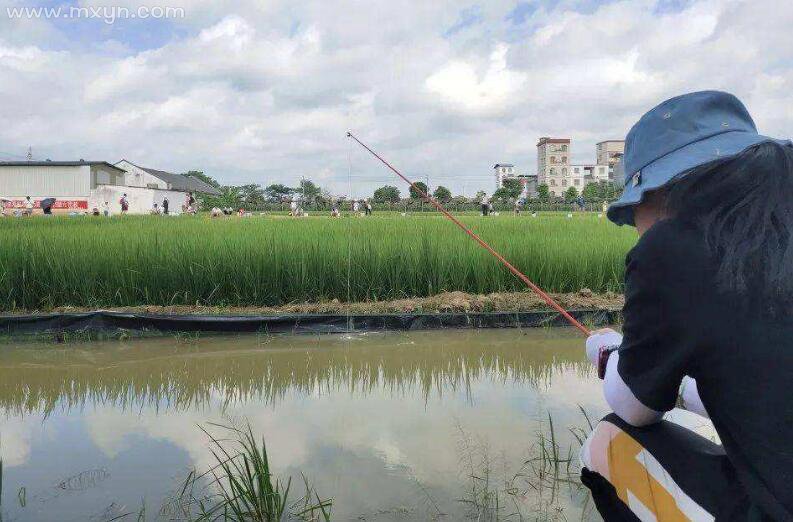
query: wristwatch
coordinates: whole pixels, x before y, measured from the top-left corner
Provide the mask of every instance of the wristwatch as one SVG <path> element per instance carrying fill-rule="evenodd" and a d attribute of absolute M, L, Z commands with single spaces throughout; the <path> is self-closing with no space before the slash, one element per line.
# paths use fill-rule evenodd
<path fill-rule="evenodd" d="M 598 353 L 597 370 L 599 379 L 603 380 L 605 377 L 607 365 L 611 353 L 617 350 L 619 346 L 601 346 Z"/>

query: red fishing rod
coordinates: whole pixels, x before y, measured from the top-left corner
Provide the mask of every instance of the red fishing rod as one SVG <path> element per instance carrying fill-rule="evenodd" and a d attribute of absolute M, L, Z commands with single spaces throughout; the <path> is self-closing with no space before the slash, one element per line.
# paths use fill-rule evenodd
<path fill-rule="evenodd" d="M 347 136 L 355 141 L 413 188 L 421 197 L 434 206 L 444 215 L 496 258 L 550 306 L 558 312 L 573 326 L 586 335 L 590 336 L 590 331 L 576 319 L 550 296 L 534 283 L 524 274 L 515 267 L 485 241 L 446 210 L 440 203 L 425 192 L 418 186 L 401 173 L 384 159 L 350 132 L 347 132 Z"/>

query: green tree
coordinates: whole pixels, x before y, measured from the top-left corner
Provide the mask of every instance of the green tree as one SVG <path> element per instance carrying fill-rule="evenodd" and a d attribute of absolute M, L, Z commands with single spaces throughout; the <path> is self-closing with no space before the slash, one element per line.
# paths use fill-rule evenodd
<path fill-rule="evenodd" d="M 452 195 L 451 191 L 447 188 L 443 186 L 438 186 L 433 193 L 433 197 L 438 201 L 442 203 L 448 203 L 452 199 Z"/>
<path fill-rule="evenodd" d="M 240 196 L 246 207 L 259 206 L 265 202 L 265 191 L 257 184 L 250 184 L 239 187 Z"/>
<path fill-rule="evenodd" d="M 578 197 L 578 192 L 576 188 L 571 186 L 565 191 L 564 195 L 564 199 L 566 203 L 571 203 L 575 201 Z"/>
<path fill-rule="evenodd" d="M 543 183 L 543 184 L 538 185 L 537 189 L 538 197 L 539 201 L 546 203 L 550 200 L 550 191 L 548 185 Z"/>
<path fill-rule="evenodd" d="M 264 190 L 267 199 L 271 202 L 280 202 L 286 199 L 293 194 L 295 190 L 282 184 L 273 184 L 269 186 Z"/>
<path fill-rule="evenodd" d="M 604 185 L 603 181 L 598 183 L 590 183 L 586 185 L 581 193 L 585 200 L 589 202 L 593 202 L 600 201 L 604 198 Z"/>
<path fill-rule="evenodd" d="M 401 200 L 401 196 L 400 192 L 398 188 L 394 186 L 387 185 L 379 188 L 374 191 L 373 198 L 374 201 L 380 203 L 397 203 Z"/>
<path fill-rule="evenodd" d="M 223 208 L 230 207 L 234 209 L 242 208 L 243 204 L 242 195 L 239 188 L 228 186 L 226 187 L 220 187 L 220 196 L 207 196 L 203 201 L 204 206 L 208 208 L 217 207 Z"/>
<path fill-rule="evenodd" d="M 296 191 L 302 195 L 304 201 L 309 202 L 316 202 L 321 195 L 323 191 L 314 183 L 308 179 L 302 179 L 299 187 Z"/>
<path fill-rule="evenodd" d="M 604 199 L 607 201 L 613 201 L 617 199 L 622 195 L 623 189 L 623 185 L 619 183 L 610 181 L 605 183 L 603 194 Z"/>
<path fill-rule="evenodd" d="M 186 177 L 191 177 L 196 178 L 216 188 L 220 188 L 221 184 L 213 178 L 207 175 L 202 171 L 189 171 L 186 173 L 181 174 Z"/>
<path fill-rule="evenodd" d="M 414 186 L 410 186 L 410 197 L 413 199 L 423 199 L 423 196 L 418 192 Z M 430 191 L 429 190 L 426 184 L 422 182 L 416 182 L 413 184 L 426 194 Z"/>
<path fill-rule="evenodd" d="M 505 189 L 508 195 L 508 199 L 516 199 L 520 197 L 524 190 L 523 185 L 519 179 L 511 178 L 503 179 L 502 188 Z"/>
<path fill-rule="evenodd" d="M 509 189 L 505 187 L 501 187 L 494 192 L 492 196 L 492 200 L 507 201 L 512 198 L 512 193 Z"/>

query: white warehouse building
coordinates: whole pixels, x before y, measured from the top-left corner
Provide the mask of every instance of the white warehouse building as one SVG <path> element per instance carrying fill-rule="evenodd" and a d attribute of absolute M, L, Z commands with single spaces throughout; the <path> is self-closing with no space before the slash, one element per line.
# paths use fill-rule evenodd
<path fill-rule="evenodd" d="M 126 172 L 124 184 L 130 205 L 130 212 L 134 212 L 139 208 L 144 212 L 148 212 L 156 202 L 161 207 L 163 199 L 167 197 L 169 201 L 171 213 L 180 213 L 187 202 L 189 193 L 219 195 L 219 190 L 197 178 L 139 166 L 127 160 L 122 160 L 114 165 Z"/>
<path fill-rule="evenodd" d="M 187 200 L 187 192 L 217 194 L 217 189 L 195 178 L 148 169 L 142 169 L 125 160 L 115 165 L 102 161 L 30 161 L 0 162 L 0 196 L 4 208 L 24 208 L 26 197 L 30 197 L 37 209 L 44 198 L 56 198 L 52 213 L 91 212 L 94 208 L 101 209 L 104 202 L 108 203 L 113 214 L 120 211 L 120 199 L 125 193 L 130 204 L 129 212 L 135 214 L 149 213 L 155 202 L 160 206 L 166 197 L 169 201 L 169 211 L 175 214 L 180 213 Z M 145 177 L 138 174 L 138 170 L 146 173 Z M 125 165 L 133 171 L 128 172 Z"/>
<path fill-rule="evenodd" d="M 125 171 L 105 161 L 34 161 L 0 162 L 0 196 L 4 201 L 2 205 L 6 208 L 23 208 L 28 195 L 38 209 L 41 199 L 53 197 L 56 201 L 53 207 L 53 213 L 87 212 L 92 206 L 98 192 L 104 187 L 124 184 Z"/>

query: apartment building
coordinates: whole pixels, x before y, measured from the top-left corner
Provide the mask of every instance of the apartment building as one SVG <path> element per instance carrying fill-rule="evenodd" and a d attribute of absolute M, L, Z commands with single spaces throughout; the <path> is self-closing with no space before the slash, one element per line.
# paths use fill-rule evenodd
<path fill-rule="evenodd" d="M 596 144 L 596 160 L 598 165 L 608 165 L 613 168 L 614 164 L 621 158 L 624 153 L 625 144 L 624 140 L 606 140 Z"/>
<path fill-rule="evenodd" d="M 579 193 L 590 183 L 613 180 L 613 167 L 620 159 L 624 151 L 624 141 L 610 140 L 599 142 L 596 146 L 597 164 L 571 164 L 571 138 L 561 138 L 541 137 L 537 144 L 537 183 L 547 185 L 552 196 L 562 197 L 570 187 L 574 187 Z"/>
<path fill-rule="evenodd" d="M 571 138 L 541 137 L 537 144 L 537 183 L 547 185 L 551 194 L 555 196 L 561 196 L 572 183 L 570 168 L 571 148 Z"/>

